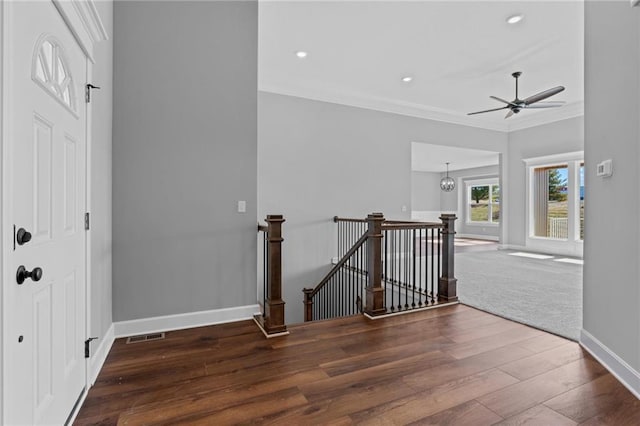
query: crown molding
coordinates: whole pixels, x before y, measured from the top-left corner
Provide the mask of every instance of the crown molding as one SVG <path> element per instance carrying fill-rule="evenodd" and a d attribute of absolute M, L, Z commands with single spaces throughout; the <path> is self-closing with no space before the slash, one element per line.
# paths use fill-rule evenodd
<path fill-rule="evenodd" d="M 584 101 L 575 101 L 567 104 L 559 108 L 555 108 L 542 111 L 529 115 L 519 115 L 516 120 L 510 121 L 508 129 L 509 132 L 516 131 L 564 120 L 577 117 L 584 115 Z"/>
<path fill-rule="evenodd" d="M 359 93 L 342 91 L 339 92 L 324 88 L 320 89 L 308 87 L 300 88 L 294 88 L 265 84 L 259 85 L 259 91 L 285 95 L 355 107 L 390 113 L 432 120 L 447 123 L 504 132 L 509 132 L 508 123 L 486 121 L 448 110 L 412 103 L 399 101 L 386 98 L 364 95 Z"/>
<path fill-rule="evenodd" d="M 84 52 L 93 64 L 95 63 L 94 54 L 94 47 L 96 43 L 103 41 L 108 40 L 108 36 L 97 9 L 94 0 L 52 0 L 57 9 Z"/>
<path fill-rule="evenodd" d="M 326 88 L 302 87 L 288 87 L 266 84 L 259 84 L 259 91 L 284 95 L 343 105 L 402 115 L 432 120 L 447 123 L 503 132 L 507 133 L 584 115 L 584 101 L 574 102 L 553 110 L 537 111 L 533 114 L 519 115 L 508 120 L 489 121 L 448 110 L 415 103 L 404 102 L 387 98 L 371 96 L 353 92 L 331 90 Z"/>

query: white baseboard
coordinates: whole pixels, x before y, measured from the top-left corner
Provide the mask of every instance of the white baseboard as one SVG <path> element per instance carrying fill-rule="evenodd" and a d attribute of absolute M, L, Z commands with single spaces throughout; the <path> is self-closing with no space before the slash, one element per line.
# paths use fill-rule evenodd
<path fill-rule="evenodd" d="M 108 329 L 104 336 L 100 336 L 98 340 L 99 344 L 96 349 L 91 355 L 89 362 L 89 373 L 90 375 L 89 380 L 90 386 L 93 386 L 114 342 L 115 338 L 114 333 L 114 326 L 113 322 Z"/>
<path fill-rule="evenodd" d="M 499 237 L 495 236 L 487 235 L 474 234 L 470 234 L 456 233 L 455 237 L 458 238 L 465 238 L 482 240 L 499 241 Z"/>
<path fill-rule="evenodd" d="M 527 251 L 527 246 L 508 244 L 502 244 L 498 246 L 500 250 L 510 250 Z"/>
<path fill-rule="evenodd" d="M 527 246 L 508 244 L 500 244 L 498 248 L 500 250 L 514 250 L 533 253 L 538 253 L 545 254 L 562 257 L 576 257 L 582 259 L 583 257 L 581 253 L 567 252 L 560 250 L 550 249 L 546 249 L 542 247 L 537 247 Z"/>
<path fill-rule="evenodd" d="M 453 301 L 455 302 L 450 302 L 429 306 L 397 312 L 392 313 L 388 313 L 380 315 L 372 316 L 365 312 L 364 311 L 363 315 L 370 320 L 376 320 L 383 319 L 396 316 L 428 310 L 436 309 L 444 307 L 449 306 L 455 305 L 461 303 L 458 301 Z"/>
<path fill-rule="evenodd" d="M 251 320 L 255 314 L 260 314 L 260 309 L 259 304 L 251 305 L 179 314 L 116 322 L 114 324 L 114 333 L 116 338 L 125 337 L 143 334 L 176 330 L 246 320 Z"/>
<path fill-rule="evenodd" d="M 640 373 L 633 368 L 627 363 L 601 342 L 582 328 L 580 336 L 580 345 L 584 348 L 595 358 L 630 391 L 640 400 Z"/>

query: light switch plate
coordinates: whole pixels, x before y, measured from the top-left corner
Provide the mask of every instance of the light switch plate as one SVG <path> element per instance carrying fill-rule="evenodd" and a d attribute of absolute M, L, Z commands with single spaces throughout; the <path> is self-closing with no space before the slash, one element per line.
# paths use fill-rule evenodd
<path fill-rule="evenodd" d="M 238 201 L 237 206 L 237 211 L 240 213 L 245 213 L 246 211 L 246 201 Z"/>

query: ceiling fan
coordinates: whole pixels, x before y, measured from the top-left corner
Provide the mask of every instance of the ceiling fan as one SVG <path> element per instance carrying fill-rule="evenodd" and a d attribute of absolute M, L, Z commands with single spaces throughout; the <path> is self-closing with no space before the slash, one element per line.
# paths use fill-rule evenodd
<path fill-rule="evenodd" d="M 564 86 L 559 86 L 546 90 L 522 100 L 518 98 L 518 78 L 521 76 L 522 72 L 515 72 L 511 75 L 516 79 L 516 95 L 514 100 L 510 102 L 492 95 L 489 97 L 507 105 L 505 107 L 498 108 L 469 113 L 466 115 L 471 115 L 507 109 L 509 109 L 509 111 L 505 117 L 505 119 L 510 117 L 515 114 L 519 113 L 521 109 L 532 108 L 546 108 L 559 107 L 564 105 L 564 101 L 555 101 L 539 102 L 565 90 Z"/>

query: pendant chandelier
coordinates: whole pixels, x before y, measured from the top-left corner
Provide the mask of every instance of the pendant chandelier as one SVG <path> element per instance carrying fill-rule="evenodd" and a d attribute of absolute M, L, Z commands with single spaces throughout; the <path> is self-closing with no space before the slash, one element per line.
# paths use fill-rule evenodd
<path fill-rule="evenodd" d="M 446 192 L 450 192 L 454 190 L 455 186 L 455 181 L 453 178 L 449 177 L 448 170 L 449 162 L 447 162 L 446 165 L 446 177 L 442 178 L 440 182 L 440 186 L 442 190 Z"/>

